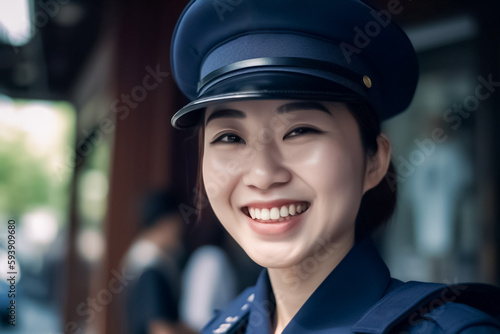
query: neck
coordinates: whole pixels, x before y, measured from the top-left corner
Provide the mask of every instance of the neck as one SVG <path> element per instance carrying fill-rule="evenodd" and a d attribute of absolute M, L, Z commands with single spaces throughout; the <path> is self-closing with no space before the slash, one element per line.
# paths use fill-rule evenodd
<path fill-rule="evenodd" d="M 268 268 L 269 276 L 276 302 L 276 310 L 274 314 L 272 324 L 275 334 L 281 333 L 290 321 L 313 293 L 324 280 L 342 260 L 352 247 L 354 243 L 354 237 L 338 242 L 325 243 L 312 254 L 306 257 L 299 263 L 291 267 L 285 268 Z"/>

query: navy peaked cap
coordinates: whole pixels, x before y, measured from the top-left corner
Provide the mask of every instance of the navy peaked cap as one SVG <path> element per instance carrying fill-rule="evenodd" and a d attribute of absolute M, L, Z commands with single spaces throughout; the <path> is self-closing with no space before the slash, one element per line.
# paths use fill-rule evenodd
<path fill-rule="evenodd" d="M 173 116 L 172 125 L 177 128 L 184 128 L 196 125 L 203 109 L 210 103 L 247 99 L 277 99 L 336 100 L 341 92 L 353 93 L 362 100 L 370 104 L 382 121 L 406 109 L 412 100 L 418 79 L 418 63 L 414 49 L 404 31 L 392 21 L 403 9 L 398 0 L 389 0 L 387 8 L 377 10 L 358 0 L 193 0 L 188 4 L 177 23 L 172 40 L 171 65 L 174 78 L 181 90 L 191 101 Z"/>

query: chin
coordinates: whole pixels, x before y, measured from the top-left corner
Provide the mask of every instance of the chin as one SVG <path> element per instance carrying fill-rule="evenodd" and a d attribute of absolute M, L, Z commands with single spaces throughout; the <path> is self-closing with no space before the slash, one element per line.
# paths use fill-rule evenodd
<path fill-rule="evenodd" d="M 270 258 L 270 257 L 264 254 L 252 254 L 249 252 L 246 254 L 256 263 L 260 266 L 267 268 L 275 269 L 280 268 L 289 268 L 297 265 L 300 261 L 299 259 L 278 257 L 274 258 Z"/>
<path fill-rule="evenodd" d="M 269 241 L 257 240 L 251 241 L 247 239 L 243 242 L 240 245 L 248 256 L 256 263 L 261 266 L 267 268 L 288 268 L 299 264 L 307 257 L 310 252 L 297 246 L 293 241 Z"/>

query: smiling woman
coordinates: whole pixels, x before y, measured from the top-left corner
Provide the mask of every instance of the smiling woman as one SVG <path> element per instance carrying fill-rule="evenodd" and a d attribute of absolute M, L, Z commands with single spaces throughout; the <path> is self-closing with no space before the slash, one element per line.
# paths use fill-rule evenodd
<path fill-rule="evenodd" d="M 222 109 L 217 105 L 208 107 L 204 141 L 203 174 L 205 183 L 217 182 L 212 178 L 230 162 L 236 165 L 238 170 L 218 193 L 208 195 L 212 208 L 226 229 L 254 261 L 267 268 L 275 291 L 290 291 L 290 286 L 280 278 L 285 277 L 295 283 L 300 280 L 298 274 L 290 276 L 290 268 L 305 267 L 316 251 L 318 240 L 323 239 L 323 247 L 335 250 L 301 284 L 309 287 L 295 290 L 294 303 L 282 303 L 284 324 L 277 324 L 283 328 L 287 321 L 287 314 L 294 314 L 316 288 L 344 257 L 354 244 L 355 220 L 363 194 L 380 182 L 386 171 L 390 155 L 390 148 L 385 137 L 380 136 L 381 148 L 373 157 L 367 157 L 362 145 L 360 133 L 356 121 L 345 104 L 336 102 L 288 102 L 277 100 L 230 102 Z M 294 114 L 280 130 L 270 130 L 268 125 L 284 111 Z M 266 137 L 265 143 L 260 143 L 267 129 L 270 135 Z"/>
<path fill-rule="evenodd" d="M 363 194 L 380 182 L 386 171 L 390 155 L 390 148 L 384 136 L 379 137 L 384 143 L 376 156 L 368 156 L 363 148 L 361 137 L 356 121 L 345 104 L 337 102 L 289 102 L 277 100 L 246 100 L 222 105 L 214 105 L 207 108 L 204 142 L 203 172 L 205 185 L 218 182 L 218 173 L 230 164 L 236 170 L 217 193 L 207 192 L 212 208 L 228 231 L 257 263 L 265 267 L 292 266 L 304 260 L 310 254 L 320 236 L 331 236 L 334 240 L 329 241 L 342 249 L 337 253 L 341 259 L 352 246 L 354 239 L 354 222 Z M 273 119 L 282 124 L 278 129 L 270 129 Z"/>
<path fill-rule="evenodd" d="M 405 33 L 392 22 L 387 22 L 362 50 L 345 54 L 345 45 L 354 42 L 357 27 L 371 25 L 374 9 L 357 0 L 285 2 L 257 0 L 243 2 L 221 23 L 208 0 L 195 0 L 190 3 L 179 20 L 172 42 L 172 66 L 174 78 L 181 89 L 192 101 L 173 116 L 172 123 L 176 128 L 198 127 L 200 138 L 199 192 L 206 192 L 212 208 L 222 225 L 252 259 L 264 268 L 255 287 L 249 288 L 205 327 L 204 333 L 448 333 L 500 333 L 500 323 L 488 314 L 500 316 L 497 302 L 500 292 L 497 288 L 483 285 L 472 285 L 452 298 L 447 298 L 447 287 L 437 284 L 405 283 L 392 278 L 370 239 L 370 234 L 393 214 L 396 202 L 396 188 L 392 181 L 391 146 L 387 137 L 381 133 L 381 122 L 405 110 L 413 97 L 418 76 L 418 66 L 414 50 Z"/>

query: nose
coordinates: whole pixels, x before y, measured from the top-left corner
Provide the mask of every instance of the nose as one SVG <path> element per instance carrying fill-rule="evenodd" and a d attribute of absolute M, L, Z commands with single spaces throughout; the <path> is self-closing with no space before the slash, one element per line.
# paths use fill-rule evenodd
<path fill-rule="evenodd" d="M 243 177 L 243 182 L 246 186 L 265 190 L 288 183 L 290 180 L 292 175 L 289 169 L 284 165 L 282 156 L 274 143 L 268 143 L 262 147 L 252 149 L 255 151 L 249 157 L 244 176 Z"/>

